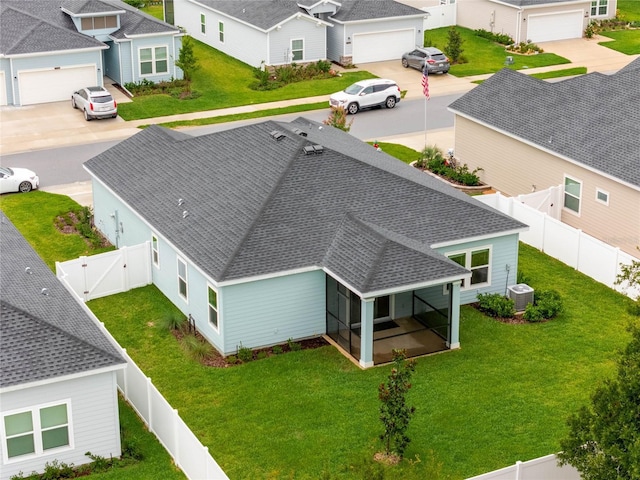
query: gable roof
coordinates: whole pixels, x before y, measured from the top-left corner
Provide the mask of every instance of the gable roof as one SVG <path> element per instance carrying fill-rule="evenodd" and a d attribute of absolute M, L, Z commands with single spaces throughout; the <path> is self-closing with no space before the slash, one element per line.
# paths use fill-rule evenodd
<path fill-rule="evenodd" d="M 451 104 L 449 108 L 453 112 L 574 162 L 636 188 L 640 187 L 640 86 L 639 82 L 640 64 L 636 59 L 633 64 L 612 75 L 592 73 L 556 82 L 548 82 L 508 69 L 503 69 Z"/>
<path fill-rule="evenodd" d="M 0 261 L 2 268 L 0 279 L 0 389 L 71 375 L 112 368 L 118 368 L 126 362 L 79 303 L 66 289 L 7 218 L 0 213 Z M 40 293 L 46 288 L 46 295 Z"/>
<path fill-rule="evenodd" d="M 342 0 L 341 6 L 335 14 L 330 17 L 330 20 L 336 21 L 340 23 L 387 18 L 410 16 L 425 17 L 425 12 L 411 6 L 391 0 L 372 1 L 352 0 Z"/>
<path fill-rule="evenodd" d="M 152 126 L 86 162 L 84 168 L 136 211 L 157 233 L 168 240 L 205 273 L 218 283 L 279 274 L 302 269 L 335 268 L 352 287 L 361 293 L 393 288 L 421 281 L 466 276 L 467 272 L 458 265 L 433 251 L 434 246 L 519 231 L 525 228 L 523 224 L 500 213 L 339 130 L 301 118 L 289 123 L 268 121 L 201 136 L 179 138 L 160 127 Z M 365 272 L 345 271 L 340 259 L 346 252 Z M 322 145 L 322 154 L 305 154 L 304 146 Z M 362 242 L 369 242 L 370 248 L 355 248 Z M 276 140 L 271 132 L 280 132 L 282 139 Z M 395 270 L 399 265 L 404 268 L 402 276 Z M 166 172 L 160 176 L 149 172 Z"/>
<path fill-rule="evenodd" d="M 119 0 L 1 0 L 0 5 L 0 54 L 13 55 L 41 53 L 57 51 L 91 49 L 107 49 L 108 45 L 90 36 L 79 32 L 68 13 L 73 13 L 83 17 L 89 14 L 115 14 L 120 12 L 121 25 L 119 30 L 110 35 L 114 38 L 119 39 L 142 34 L 180 34 L 179 29 L 142 12 Z"/>

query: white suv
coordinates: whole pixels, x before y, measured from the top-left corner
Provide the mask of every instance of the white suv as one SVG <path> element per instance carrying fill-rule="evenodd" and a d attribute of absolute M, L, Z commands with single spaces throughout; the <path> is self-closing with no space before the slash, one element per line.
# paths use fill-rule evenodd
<path fill-rule="evenodd" d="M 381 106 L 388 108 L 393 108 L 401 99 L 400 87 L 394 81 L 386 79 L 371 79 L 359 81 L 348 87 L 343 91 L 335 93 L 330 96 L 330 106 L 337 107 L 342 106 L 349 114 L 356 114 L 360 109 Z"/>
<path fill-rule="evenodd" d="M 117 106 L 116 102 L 108 91 L 104 88 L 100 86 L 93 86 L 80 89 L 72 94 L 71 101 L 73 109 L 79 109 L 83 110 L 84 116 L 87 121 L 97 118 L 117 117 Z"/>

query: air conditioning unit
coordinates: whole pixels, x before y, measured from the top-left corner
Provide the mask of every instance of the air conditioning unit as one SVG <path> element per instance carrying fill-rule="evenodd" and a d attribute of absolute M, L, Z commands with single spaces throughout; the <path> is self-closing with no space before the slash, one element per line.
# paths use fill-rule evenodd
<path fill-rule="evenodd" d="M 524 311 L 528 303 L 534 304 L 534 289 L 526 284 L 517 284 L 508 287 L 508 298 L 514 300 L 516 312 Z"/>

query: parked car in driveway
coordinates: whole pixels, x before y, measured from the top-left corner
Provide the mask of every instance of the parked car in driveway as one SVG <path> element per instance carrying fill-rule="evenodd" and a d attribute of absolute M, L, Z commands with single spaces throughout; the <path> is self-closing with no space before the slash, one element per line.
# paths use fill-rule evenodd
<path fill-rule="evenodd" d="M 378 107 L 394 108 L 397 103 L 401 101 L 401 94 L 400 89 L 394 81 L 387 79 L 382 79 L 378 78 L 359 81 L 346 88 L 345 90 L 331 94 L 329 102 L 330 106 L 337 107 L 342 106 L 349 114 L 356 114 L 360 109 Z"/>
<path fill-rule="evenodd" d="M 39 178 L 33 171 L 22 168 L 18 168 L 0 167 L 0 193 L 19 192 L 28 192 L 33 189 L 37 189 L 39 185 Z"/>
<path fill-rule="evenodd" d="M 401 60 L 403 67 L 407 68 L 410 67 L 423 71 L 426 63 L 429 74 L 436 73 L 448 73 L 450 66 L 450 61 L 442 51 L 434 47 L 417 47 L 417 48 L 404 54 L 403 55 Z"/>
<path fill-rule="evenodd" d="M 95 118 L 113 118 L 117 117 L 117 103 L 110 93 L 103 87 L 97 86 L 83 88 L 73 93 L 71 100 L 73 109 L 81 109 L 86 120 L 89 121 Z"/>

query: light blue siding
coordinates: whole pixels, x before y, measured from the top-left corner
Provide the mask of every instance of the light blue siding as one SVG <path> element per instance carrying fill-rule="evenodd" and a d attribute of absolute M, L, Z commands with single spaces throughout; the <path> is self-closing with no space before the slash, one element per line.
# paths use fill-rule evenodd
<path fill-rule="evenodd" d="M 284 342 L 290 338 L 297 339 L 325 334 L 326 325 L 325 318 L 325 273 L 319 270 L 311 272 L 297 274 L 224 287 L 219 297 L 222 314 L 222 321 L 231 320 L 224 325 L 225 354 L 235 353 L 240 344 L 252 348 Z"/>
<path fill-rule="evenodd" d="M 12 105 L 14 103 L 13 98 L 13 93 L 11 88 L 13 75 L 12 75 L 10 62 L 8 59 L 0 58 L 0 72 L 4 73 L 0 77 L 3 81 L 2 85 L 0 85 L 0 91 L 5 92 L 6 96 L 6 101 L 8 105 Z"/>
<path fill-rule="evenodd" d="M 302 39 L 304 48 L 303 59 L 296 63 L 314 62 L 326 59 L 326 26 L 323 24 L 319 26 L 309 20 L 295 19 L 283 24 L 280 30 L 271 31 L 268 36 L 269 46 L 269 58 L 267 63 L 270 65 L 278 65 L 291 63 L 289 55 L 291 50 L 291 44 L 292 40 Z"/>
<path fill-rule="evenodd" d="M 0 442 L 0 480 L 6 480 L 20 472 L 29 474 L 33 471 L 43 472 L 45 463 L 55 460 L 69 464 L 82 465 L 92 460 L 84 454 L 88 452 L 105 458 L 118 457 L 121 453 L 116 381 L 116 373 L 113 371 L 55 383 L 2 393 L 1 413 L 52 403 L 70 400 L 70 416 L 74 448 L 65 450 L 55 449 L 50 454 L 34 457 L 28 457 L 21 461 L 18 457 L 3 465 L 2 454 L 3 442 Z"/>
<path fill-rule="evenodd" d="M 489 239 L 472 242 L 462 243 L 455 246 L 443 247 L 436 249 L 441 253 L 446 255 L 448 252 L 452 252 L 490 245 L 492 246 L 491 252 L 490 285 L 480 288 L 473 288 L 461 289 L 460 294 L 461 304 L 468 304 L 476 301 L 478 293 L 499 293 L 506 296 L 507 285 L 516 284 L 518 259 L 518 234 L 512 234 Z M 507 264 L 509 268 L 507 271 Z"/>
<path fill-rule="evenodd" d="M 123 83 L 132 82 L 138 82 L 143 79 L 147 79 L 154 82 L 168 81 L 174 78 L 182 78 L 182 73 L 175 65 L 175 61 L 178 57 L 181 44 L 180 39 L 176 42 L 172 35 L 162 35 L 160 36 L 138 38 L 132 39 L 130 47 L 129 55 L 133 55 L 134 60 L 131 64 L 132 77 L 124 76 L 126 71 L 123 67 Z M 153 48 L 156 47 L 167 47 L 167 73 L 161 73 L 145 75 L 141 75 L 140 68 L 139 53 L 141 48 Z"/>
<path fill-rule="evenodd" d="M 103 61 L 104 69 L 104 74 L 119 84 L 123 84 L 121 72 L 121 63 L 120 59 L 121 51 L 121 44 L 110 41 L 106 43 L 110 48 L 104 52 L 104 63 Z"/>

